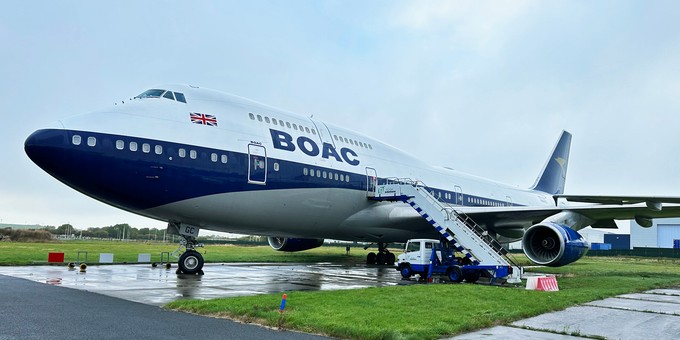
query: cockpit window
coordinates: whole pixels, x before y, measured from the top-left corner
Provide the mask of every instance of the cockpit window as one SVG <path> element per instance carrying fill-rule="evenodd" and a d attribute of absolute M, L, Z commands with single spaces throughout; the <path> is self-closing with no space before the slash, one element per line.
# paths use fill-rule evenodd
<path fill-rule="evenodd" d="M 186 101 L 185 97 L 183 93 L 175 92 L 175 97 L 177 101 L 181 102 L 186 103 Z"/>
<path fill-rule="evenodd" d="M 183 93 L 168 91 L 161 89 L 150 89 L 135 97 L 135 99 L 152 98 L 158 98 L 162 97 L 167 99 L 174 100 L 184 103 L 186 103 L 186 99 Z"/>
<path fill-rule="evenodd" d="M 158 89 L 151 89 L 146 91 L 145 91 L 141 94 L 135 97 L 136 98 L 159 98 L 165 91 L 166 90 Z"/>

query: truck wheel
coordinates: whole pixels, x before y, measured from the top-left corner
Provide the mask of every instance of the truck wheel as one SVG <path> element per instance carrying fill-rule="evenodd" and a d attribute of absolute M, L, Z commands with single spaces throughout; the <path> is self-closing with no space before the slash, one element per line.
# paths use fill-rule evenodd
<path fill-rule="evenodd" d="M 477 282 L 480 277 L 480 275 L 479 271 L 475 270 L 473 271 L 471 271 L 467 272 L 463 275 L 466 282 L 473 283 Z"/>
<path fill-rule="evenodd" d="M 452 266 L 448 271 L 447 275 L 452 282 L 459 283 L 463 280 L 463 276 L 460 268 L 456 266 Z"/>
<path fill-rule="evenodd" d="M 400 271 L 401 276 L 406 279 L 410 278 L 412 275 L 413 274 L 411 269 L 409 265 L 402 265 Z"/>

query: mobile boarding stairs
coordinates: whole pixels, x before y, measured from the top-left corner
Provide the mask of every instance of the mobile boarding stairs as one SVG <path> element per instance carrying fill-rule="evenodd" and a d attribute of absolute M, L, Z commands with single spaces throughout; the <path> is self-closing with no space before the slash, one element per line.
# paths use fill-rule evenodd
<path fill-rule="evenodd" d="M 405 179 L 387 179 L 384 184 L 373 183 L 374 191 L 369 187 L 368 195 L 370 200 L 383 201 L 399 201 L 407 203 L 432 225 L 440 233 L 442 238 L 446 240 L 471 261 L 472 265 L 468 266 L 462 266 L 462 270 L 468 267 L 488 271 L 493 281 L 497 279 L 504 279 L 511 283 L 519 283 L 524 269 L 519 266 L 507 256 L 507 252 L 495 238 L 489 235 L 485 230 L 466 215 L 450 207 L 444 205 L 428 191 L 427 187 L 423 183 Z"/>

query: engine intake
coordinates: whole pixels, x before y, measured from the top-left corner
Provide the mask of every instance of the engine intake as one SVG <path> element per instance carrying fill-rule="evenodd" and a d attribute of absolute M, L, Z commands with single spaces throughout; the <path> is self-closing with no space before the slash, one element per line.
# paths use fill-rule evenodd
<path fill-rule="evenodd" d="M 579 233 L 569 227 L 551 222 L 544 222 L 528 228 L 522 240 L 522 244 L 524 252 L 529 259 L 537 264 L 555 267 L 566 265 L 579 259 L 587 253 L 590 245 Z"/>
<path fill-rule="evenodd" d="M 268 237 L 268 243 L 274 250 L 279 251 L 294 252 L 307 250 L 319 247 L 324 244 L 324 239 L 307 239 L 297 238 L 275 237 Z"/>

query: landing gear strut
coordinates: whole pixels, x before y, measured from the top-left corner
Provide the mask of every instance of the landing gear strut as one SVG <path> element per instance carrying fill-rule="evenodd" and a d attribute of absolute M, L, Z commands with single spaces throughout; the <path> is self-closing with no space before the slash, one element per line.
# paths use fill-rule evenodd
<path fill-rule="evenodd" d="M 184 248 L 187 250 L 179 256 L 177 274 L 204 275 L 202 268 L 204 264 L 203 256 L 195 248 L 204 247 L 204 244 L 198 242 L 196 238 L 198 234 L 198 228 L 176 223 L 169 223 L 168 228 L 169 230 L 174 228 L 181 236 L 179 248 L 172 253 L 175 258 L 179 252 Z"/>
<path fill-rule="evenodd" d="M 393 266 L 396 259 L 395 255 L 388 250 L 386 243 L 378 242 L 378 253 L 370 252 L 367 256 L 366 264 L 388 265 Z"/>

